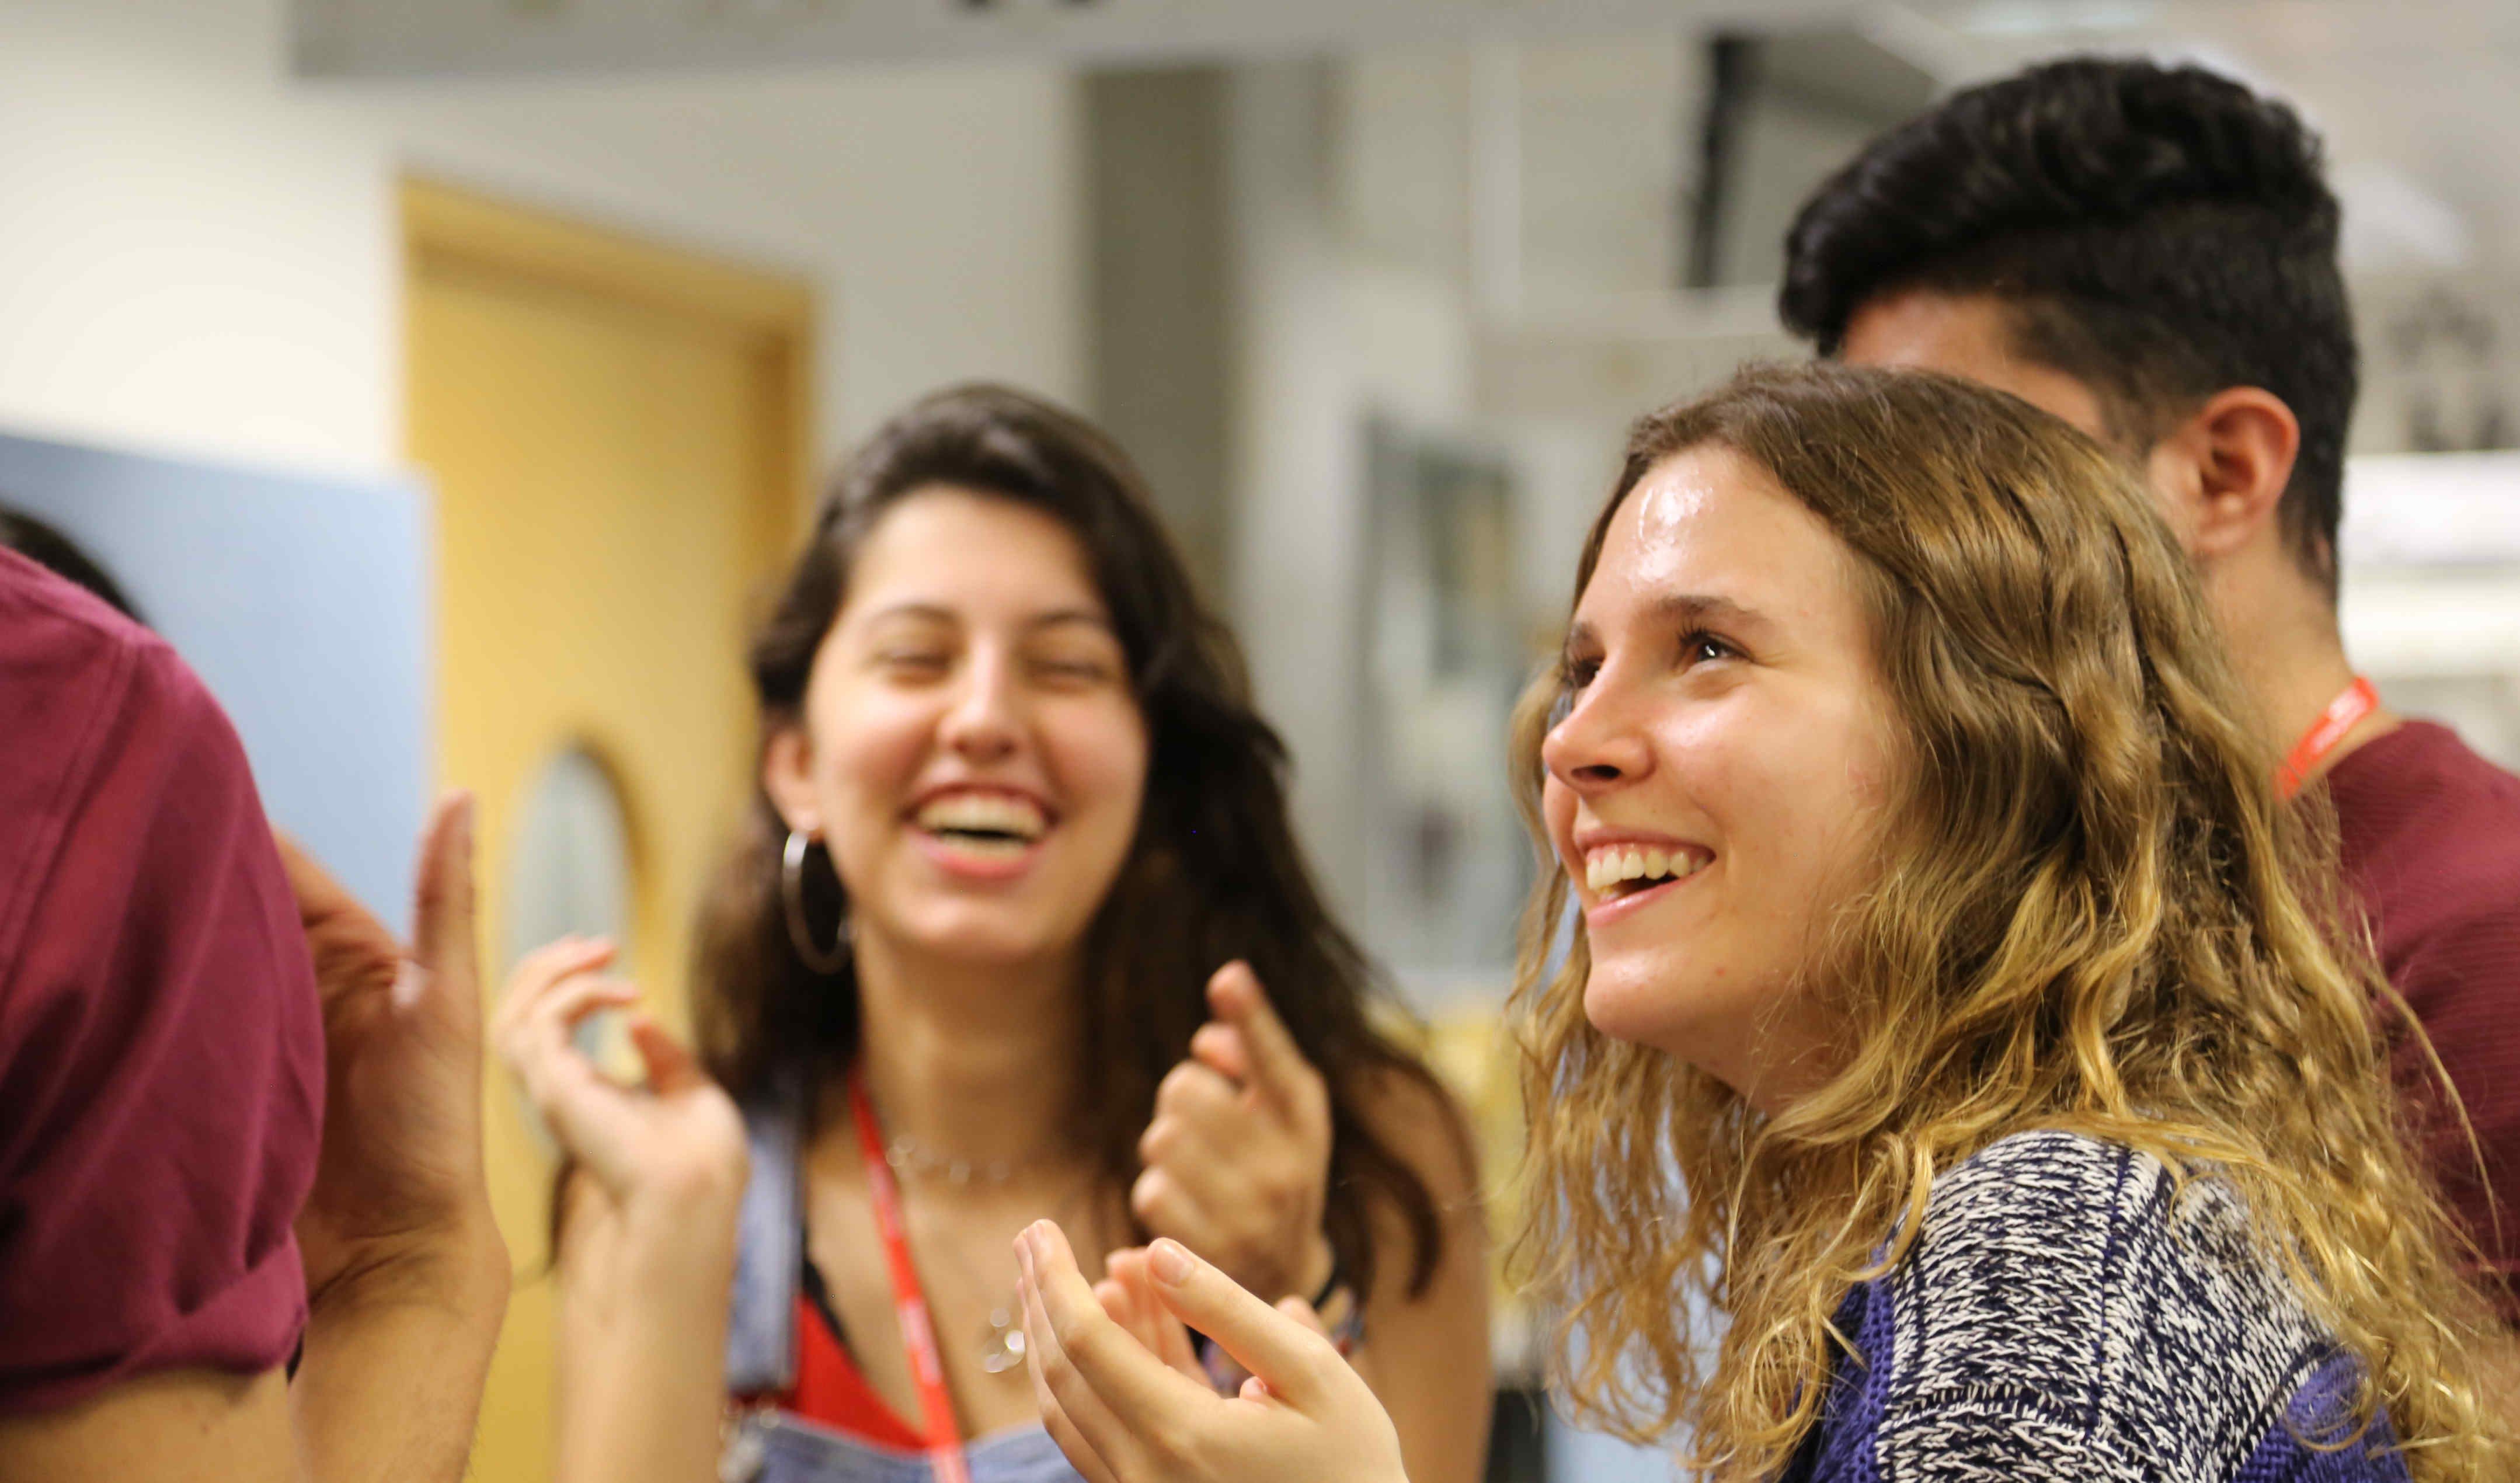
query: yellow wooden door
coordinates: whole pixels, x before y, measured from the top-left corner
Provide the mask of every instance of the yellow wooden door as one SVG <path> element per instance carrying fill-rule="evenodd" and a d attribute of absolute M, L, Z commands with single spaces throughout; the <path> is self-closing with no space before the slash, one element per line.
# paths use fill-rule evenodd
<path fill-rule="evenodd" d="M 433 482 L 437 515 L 437 720 L 441 778 L 478 792 L 483 960 L 494 997 L 506 972 L 505 891 L 522 798 L 543 766 L 571 746 L 594 753 L 618 788 L 628 822 L 631 950 L 650 1000 L 666 1022 L 686 1030 L 690 925 L 701 884 L 744 799 L 756 724 L 741 658 L 745 619 L 800 525 L 810 310 L 802 286 L 423 183 L 405 186 L 409 455 Z M 473 1475 L 487 1483 L 540 1483 L 551 1476 L 552 1286 L 546 1272 L 549 1165 L 525 1129 L 517 1099 L 495 1067 L 487 1090 L 492 1195 L 518 1278 L 485 1401 Z"/>

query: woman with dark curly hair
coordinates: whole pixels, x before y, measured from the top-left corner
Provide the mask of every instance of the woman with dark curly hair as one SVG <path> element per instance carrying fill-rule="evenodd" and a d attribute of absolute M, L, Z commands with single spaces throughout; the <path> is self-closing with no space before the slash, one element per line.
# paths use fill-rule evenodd
<path fill-rule="evenodd" d="M 572 1022 L 636 992 L 603 976 L 605 945 L 563 941 L 520 966 L 499 1030 L 503 1050 L 576 1165 L 562 1209 L 560 1477 L 565 1480 L 756 1478 L 775 1483 L 924 1478 L 1017 1483 L 1072 1478 L 1032 1406 L 1008 1242 L 1026 1222 L 1055 1215 L 1103 1254 L 1115 1303 L 1144 1288 L 1143 1241 L 1165 1236 L 1196 1248 L 1254 1291 L 1321 1301 L 1399 1421 L 1420 1478 L 1471 1483 L 1486 1443 L 1485 1260 L 1466 1136 L 1451 1101 L 1373 1017 L 1370 967 L 1318 894 L 1288 827 L 1280 742 L 1254 711 L 1232 637 L 1205 611 L 1124 455 L 1081 420 L 1016 391 L 971 385 L 925 399 L 884 426 L 845 467 L 750 653 L 764 735 L 753 820 L 705 914 L 698 970 L 699 1064 L 646 1020 L 633 1023 L 651 1077 L 644 1096 L 613 1088 L 569 1044 Z"/>

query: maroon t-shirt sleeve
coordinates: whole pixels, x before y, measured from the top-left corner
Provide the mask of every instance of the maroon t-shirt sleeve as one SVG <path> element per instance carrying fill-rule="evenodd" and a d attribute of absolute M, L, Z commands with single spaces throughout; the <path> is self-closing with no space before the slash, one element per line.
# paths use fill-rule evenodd
<path fill-rule="evenodd" d="M 57 1408 L 142 1372 L 198 1366 L 253 1373 L 286 1362 L 306 1321 L 305 1289 L 292 1223 L 311 1185 L 320 1137 L 324 1047 L 316 990 L 292 901 L 235 731 L 194 675 L 161 642 L 6 552 L 0 556 L 0 1413 Z"/>
<path fill-rule="evenodd" d="M 2477 756 L 2444 727 L 2411 721 L 2350 754 L 2330 774 L 2344 864 L 2362 894 L 2383 968 L 2415 1016 L 2456 1091 L 2476 1139 L 2476 1148 L 2440 1100 L 2432 1068 L 2413 1037 L 2401 1037 L 2394 1057 L 2401 1085 L 2410 1090 L 2432 1168 L 2444 1194 L 2474 1239 L 2508 1318 L 2520 1318 L 2520 780 Z"/>

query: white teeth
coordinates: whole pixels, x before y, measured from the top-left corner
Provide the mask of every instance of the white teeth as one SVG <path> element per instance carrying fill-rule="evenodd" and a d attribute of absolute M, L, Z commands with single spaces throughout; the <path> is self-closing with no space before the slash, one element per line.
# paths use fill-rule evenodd
<path fill-rule="evenodd" d="M 1627 881 L 1642 879 L 1681 878 L 1694 874 L 1709 861 L 1691 850 L 1670 851 L 1660 847 L 1610 845 L 1592 850 L 1586 854 L 1584 872 L 1587 887 L 1597 895 Z"/>
<path fill-rule="evenodd" d="M 1010 841 L 963 840 L 965 844 L 991 849 L 1019 849 L 1045 832 L 1048 825 L 1041 808 L 1030 800 L 1010 794 L 971 791 L 950 793 L 934 798 L 920 808 L 915 819 L 919 827 L 929 831 L 953 831 L 1000 833 L 1016 836 Z"/>

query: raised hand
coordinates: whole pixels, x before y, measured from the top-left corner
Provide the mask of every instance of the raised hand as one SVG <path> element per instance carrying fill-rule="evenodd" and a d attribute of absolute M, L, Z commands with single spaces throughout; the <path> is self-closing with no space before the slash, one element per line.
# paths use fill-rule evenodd
<path fill-rule="evenodd" d="M 1092 1483 L 1311 1483 L 1333 1477 L 1345 1483 L 1406 1483 L 1397 1434 L 1370 1389 L 1315 1326 L 1304 1321 L 1300 1298 L 1273 1309 L 1173 1240 L 1159 1240 L 1145 1254 L 1145 1290 L 1173 1322 L 1207 1333 L 1252 1375 L 1236 1396 L 1223 1398 L 1148 1347 L 1139 1325 L 1123 1326 L 1106 1308 L 1111 1298 L 1087 1285 L 1060 1230 L 1046 1221 L 1029 1228 L 1016 1242 L 1029 1366 L 1046 1425 L 1071 1462 Z"/>
<path fill-rule="evenodd" d="M 554 1136 L 591 1183 L 608 1212 L 621 1216 L 653 1215 L 660 1224 L 693 1226 L 712 1252 L 732 1239 L 732 1212 L 745 1183 L 747 1160 L 742 1118 L 731 1100 L 703 1073 L 687 1051 L 644 1013 L 632 1013 L 628 1030 L 646 1069 L 646 1086 L 628 1089 L 607 1078 L 572 1041 L 574 1025 L 593 1011 L 635 1006 L 639 991 L 629 983 L 601 975 L 615 952 L 608 942 L 566 938 L 531 953 L 518 965 L 497 1016 L 496 1037 L 500 1054 Z M 727 1216 L 723 1240 L 709 1222 L 695 1219 L 704 1208 Z"/>
<path fill-rule="evenodd" d="M 1328 1087 L 1278 1017 L 1251 967 L 1238 960 L 1216 971 L 1206 989 L 1214 1018 L 1192 1036 L 1190 1056 L 1159 1084 L 1154 1116 L 1138 1146 L 1143 1171 L 1130 1191 L 1132 1210 L 1150 1232 L 1185 1243 L 1224 1269 L 1238 1284 L 1271 1296 L 1314 1294 L 1329 1279 L 1334 1259 L 1322 1230 L 1331 1142 Z"/>
<path fill-rule="evenodd" d="M 317 1178 L 295 1225 L 313 1304 L 375 1274 L 415 1267 L 476 1266 L 504 1304 L 507 1260 L 489 1210 L 481 1127 L 481 1019 L 472 876 L 472 799 L 455 793 L 439 803 L 424 835 L 413 946 L 410 951 L 330 876 L 284 835 L 278 841 L 316 971 L 325 1029 L 328 1088 Z"/>

